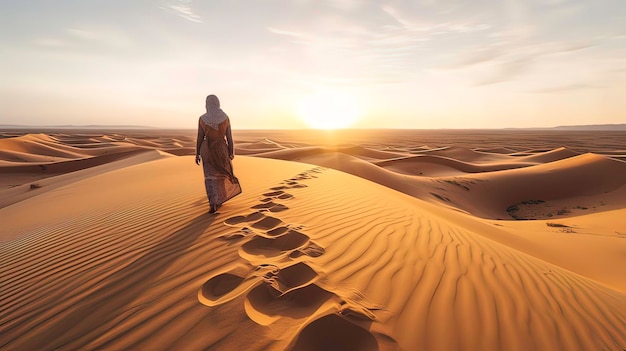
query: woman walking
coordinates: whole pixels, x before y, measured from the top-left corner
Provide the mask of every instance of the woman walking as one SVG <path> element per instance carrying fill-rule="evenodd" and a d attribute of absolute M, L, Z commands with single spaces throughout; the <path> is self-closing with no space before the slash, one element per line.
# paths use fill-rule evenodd
<path fill-rule="evenodd" d="M 206 97 L 206 113 L 199 117 L 195 162 L 199 165 L 202 158 L 206 192 L 210 206 L 210 213 L 215 213 L 223 203 L 241 193 L 241 188 L 238 180 L 234 174 L 231 160 L 234 158 L 234 146 L 229 118 L 220 107 L 219 99 L 214 94 Z"/>

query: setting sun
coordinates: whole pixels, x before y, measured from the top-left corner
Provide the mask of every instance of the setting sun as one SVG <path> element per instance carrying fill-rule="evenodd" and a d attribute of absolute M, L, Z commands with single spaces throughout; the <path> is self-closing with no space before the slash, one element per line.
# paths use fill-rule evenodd
<path fill-rule="evenodd" d="M 346 128 L 352 126 L 360 116 L 360 110 L 355 98 L 351 95 L 343 92 L 326 91 L 306 96 L 301 100 L 298 106 L 298 116 L 312 128 L 321 129 L 337 129 Z"/>

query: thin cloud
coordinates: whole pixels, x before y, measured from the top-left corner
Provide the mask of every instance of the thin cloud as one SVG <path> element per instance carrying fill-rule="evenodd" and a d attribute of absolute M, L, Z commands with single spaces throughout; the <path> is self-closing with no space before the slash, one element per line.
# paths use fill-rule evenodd
<path fill-rule="evenodd" d="M 73 28 L 66 28 L 62 31 L 58 32 L 55 36 L 49 36 L 35 39 L 34 44 L 41 47 L 52 48 L 65 48 L 78 50 L 85 49 L 97 45 L 104 47 L 125 48 L 132 46 L 132 41 L 125 33 L 115 28 L 108 28 L 104 27 L 95 29 Z"/>
<path fill-rule="evenodd" d="M 126 33 L 116 28 L 93 28 L 88 29 L 68 28 L 65 31 L 73 41 L 78 43 L 95 42 L 104 45 L 115 47 L 120 47 L 120 48 L 132 46 L 132 41 Z"/>
<path fill-rule="evenodd" d="M 268 32 L 290 39 L 292 43 L 299 45 L 302 49 L 301 53 L 305 58 L 316 62 L 316 66 L 326 71 L 330 66 L 324 67 L 325 63 L 330 62 L 334 59 L 339 62 L 353 62 L 346 69 L 356 72 L 358 76 L 362 76 L 363 71 L 376 67 L 393 76 L 400 72 L 404 75 L 407 67 L 411 62 L 411 57 L 425 40 L 421 37 L 391 30 L 367 30 L 362 28 L 352 31 L 348 30 L 334 31 L 325 34 L 312 32 L 306 33 L 275 27 L 267 27 Z"/>
<path fill-rule="evenodd" d="M 504 61 L 498 63 L 496 67 L 497 72 L 492 75 L 477 81 L 474 86 L 483 86 L 510 81 L 523 73 L 527 72 L 530 68 L 534 58 L 529 56 L 512 60 L 508 60 Z"/>
<path fill-rule="evenodd" d="M 195 13 L 191 7 L 191 0 L 177 0 L 179 1 L 165 5 L 166 8 L 175 12 L 178 16 L 190 21 L 198 23 L 202 23 L 201 17 Z"/>
<path fill-rule="evenodd" d="M 538 55 L 544 55 L 575 52 L 596 46 L 595 44 L 590 42 L 576 42 L 572 43 L 564 42 L 559 43 L 547 43 L 544 47 L 540 47 Z"/>
<path fill-rule="evenodd" d="M 487 30 L 492 28 L 491 25 L 484 23 L 462 22 L 461 21 L 432 23 L 425 25 L 418 25 L 415 20 L 410 19 L 402 15 L 400 10 L 390 6 L 382 6 L 381 10 L 391 18 L 406 31 L 411 32 L 418 32 L 427 33 L 432 35 L 453 34 L 459 34 L 477 32 Z"/>
<path fill-rule="evenodd" d="M 405 18 L 394 8 L 390 6 L 384 6 L 380 9 L 388 15 L 393 19 L 399 24 L 406 28 L 412 28 L 414 27 L 413 22 Z"/>
<path fill-rule="evenodd" d="M 484 74 L 476 79 L 474 85 L 479 86 L 489 85 L 514 80 L 531 70 L 534 64 L 543 58 L 551 55 L 560 54 L 566 55 L 590 48 L 597 45 L 590 42 L 564 42 L 545 42 L 518 44 L 514 42 L 502 42 L 497 45 L 492 44 L 473 48 L 462 54 L 458 60 L 449 64 L 445 64 L 435 68 L 443 71 L 448 70 L 455 70 L 472 69 L 477 66 L 488 69 L 489 73 Z"/>
<path fill-rule="evenodd" d="M 448 67 L 451 69 L 462 68 L 488 62 L 491 62 L 503 56 L 503 53 L 495 48 L 488 47 L 486 48 L 479 48 L 471 51 L 464 55 L 459 60 Z"/>

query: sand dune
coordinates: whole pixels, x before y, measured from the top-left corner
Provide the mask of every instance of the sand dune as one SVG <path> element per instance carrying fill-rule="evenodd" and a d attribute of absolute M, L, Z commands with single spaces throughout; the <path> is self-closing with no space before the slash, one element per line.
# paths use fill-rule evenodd
<path fill-rule="evenodd" d="M 453 158 L 438 156 L 423 155 L 375 162 L 373 163 L 386 169 L 389 169 L 395 172 L 412 175 L 438 176 L 462 174 L 467 173 L 473 173 L 490 172 L 508 169 L 526 167 L 533 164 L 520 162 L 502 162 L 487 164 L 481 164 L 466 162 Z"/>
<path fill-rule="evenodd" d="M 189 156 L 172 157 L 194 153 L 193 131 L 172 134 L 64 133 L 2 138 L 0 174 L 5 185 L 12 176 L 25 182 L 0 189 L 0 294 L 0 348 L 10 350 L 140 349 L 244 350 L 622 350 L 626 345 L 626 284 L 620 270 L 626 263 L 626 162 L 581 149 L 542 148 L 534 134 L 527 145 L 516 139 L 507 144 L 471 147 L 459 138 L 461 146 L 407 142 L 405 133 L 377 139 L 380 144 L 340 145 L 306 145 L 307 139 L 289 139 L 285 133 L 239 135 L 235 168 L 245 191 L 222 207 L 217 215 L 209 215 L 200 170 Z M 41 165 L 57 172 L 38 179 L 34 188 L 27 176 L 40 177 Z M 481 139 L 470 132 L 467 140 Z"/>
<path fill-rule="evenodd" d="M 626 207 L 626 197 L 621 197 L 621 192 L 613 193 L 626 184 L 626 163 L 620 160 L 593 154 L 578 155 L 574 152 L 561 148 L 523 157 L 510 157 L 500 162 L 477 162 L 476 152 L 458 148 L 450 150 L 439 149 L 430 154 L 368 161 L 349 152 L 353 149 L 332 149 L 316 147 L 307 147 L 257 154 L 256 156 L 303 162 L 324 166 L 350 173 L 413 196 L 436 201 L 483 218 L 500 219 L 545 219 L 569 214 L 573 210 L 587 210 L 593 207 L 609 210 Z M 575 199 L 582 196 L 588 197 L 583 203 L 561 206 L 552 210 L 544 208 L 537 213 L 522 213 L 518 208 L 528 204 L 531 208 L 552 207 L 547 201 Z M 468 155 L 473 163 L 443 156 L 445 154 Z M 476 197 L 482 199 L 478 203 Z"/>
<path fill-rule="evenodd" d="M 0 138 L 0 174 L 3 178 L 0 182 L 0 187 L 12 187 L 50 177 L 101 165 L 143 153 L 157 150 L 163 154 L 184 155 L 190 155 L 195 154 L 195 147 L 187 146 L 192 143 L 192 138 L 183 136 L 177 138 L 139 135 L 131 137 L 114 134 L 110 135 L 100 134 L 58 134 L 50 135 L 39 133 L 6 138 Z"/>
<path fill-rule="evenodd" d="M 621 197 L 618 193 L 625 191 L 626 169 L 626 163 L 624 162 L 593 154 L 586 154 L 570 158 L 527 168 L 498 172 L 491 174 L 478 174 L 464 177 L 470 184 L 469 191 L 484 199 L 470 211 L 468 202 L 468 211 L 479 216 L 493 218 L 507 218 L 504 209 L 514 218 L 523 219 L 547 219 L 557 215 L 561 208 L 544 209 L 536 214 L 529 213 L 523 214 L 522 206 L 534 208 L 549 206 L 548 202 L 556 200 L 568 200 L 583 197 L 589 199 L 583 203 L 572 203 L 570 207 L 583 206 L 588 207 L 605 206 L 608 201 L 613 204 L 602 210 L 608 210 L 626 207 L 626 197 Z M 486 211 L 481 214 L 481 208 Z"/>
<path fill-rule="evenodd" d="M 82 167 L 64 167 L 65 164 L 55 164 L 59 170 L 65 171 L 70 173 L 65 173 L 53 174 L 47 173 L 47 169 L 35 168 L 26 168 L 32 171 L 25 173 L 13 171 L 13 167 L 7 170 L 0 167 L 0 185 L 9 184 L 9 187 L 0 189 L 0 208 L 4 207 L 9 205 L 65 185 L 71 184 L 79 180 L 91 177 L 114 170 L 167 157 L 164 153 L 154 150 L 146 150 L 138 153 L 132 152 L 131 155 L 124 154 L 120 155 L 115 154 L 96 157 L 93 163 L 92 158 L 76 160 L 77 165 L 72 165 Z M 103 161 L 107 163 L 98 164 Z"/>
<path fill-rule="evenodd" d="M 579 155 L 578 153 L 563 147 L 552 150 L 546 150 L 538 153 L 528 152 L 530 155 L 522 157 L 520 158 L 527 162 L 546 163 L 555 161 Z"/>

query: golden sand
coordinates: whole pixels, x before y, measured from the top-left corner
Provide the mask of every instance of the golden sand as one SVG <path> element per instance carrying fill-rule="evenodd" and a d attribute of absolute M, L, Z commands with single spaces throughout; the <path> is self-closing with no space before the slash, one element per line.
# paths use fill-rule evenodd
<path fill-rule="evenodd" d="M 194 131 L 53 131 L 43 134 L 6 133 L 0 140 L 0 350 L 285 350 L 622 350 L 626 345 L 626 172 L 624 132 L 395 131 L 310 132 L 264 131 L 236 132 L 235 170 L 245 191 L 222 207 L 217 215 L 209 214 L 200 168 L 194 164 Z"/>

